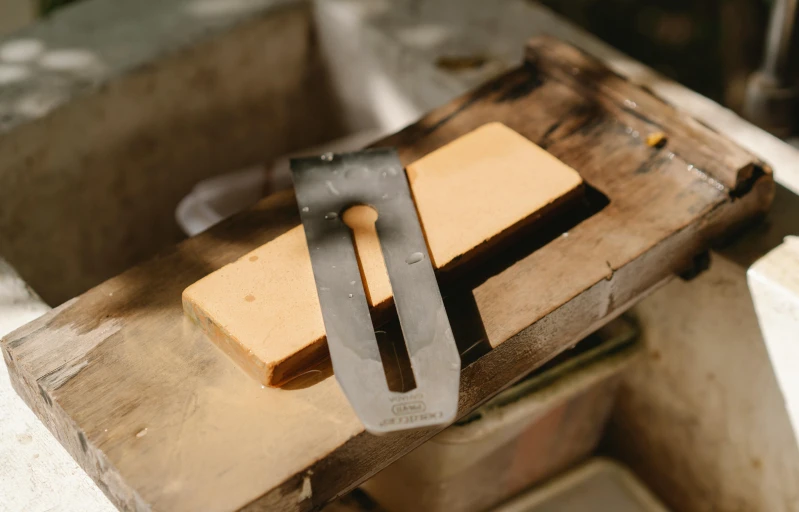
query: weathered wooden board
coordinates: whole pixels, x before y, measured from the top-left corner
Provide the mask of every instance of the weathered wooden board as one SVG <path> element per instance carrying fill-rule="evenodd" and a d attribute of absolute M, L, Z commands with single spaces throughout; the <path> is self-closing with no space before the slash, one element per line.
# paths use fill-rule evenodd
<path fill-rule="evenodd" d="M 308 510 L 338 496 L 434 434 L 433 430 L 378 437 L 366 434 L 327 369 L 316 370 L 288 389 L 261 388 L 183 317 L 180 294 L 188 284 L 298 225 L 297 207 L 290 193 L 269 197 L 256 207 L 99 286 L 8 336 L 2 348 L 16 390 L 120 508 L 138 510 Z M 462 415 L 615 316 L 674 274 L 691 266 L 692 259 L 713 242 L 766 209 L 774 192 L 770 171 L 750 155 L 692 119 L 614 75 L 579 51 L 546 38 L 531 42 L 525 64 L 382 142 L 397 146 L 404 162 L 410 162 L 485 123 L 498 120 L 545 148 L 579 172 L 594 189 L 582 213 L 566 215 L 477 271 L 462 276 L 458 289 L 445 288 L 451 324 L 464 354 L 460 407 Z M 663 131 L 669 138 L 664 148 L 649 147 L 643 137 L 654 131 Z"/>

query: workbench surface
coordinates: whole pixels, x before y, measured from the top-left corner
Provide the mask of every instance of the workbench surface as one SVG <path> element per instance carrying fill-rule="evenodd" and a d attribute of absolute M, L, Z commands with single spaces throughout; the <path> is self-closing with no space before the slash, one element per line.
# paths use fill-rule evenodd
<path fill-rule="evenodd" d="M 4 373 L 0 379 L 0 408 L 5 414 L 0 416 L 1 429 L 11 433 L 0 440 L 0 496 L 12 496 L 14 501 L 0 503 L 0 510 L 19 510 L 44 511 L 71 499 L 82 510 L 109 510 L 113 508 L 98 489 L 91 487 L 88 479 L 9 387 Z M 799 152 L 745 122 L 720 106 L 660 77 L 549 12 L 529 2 L 505 2 L 514 5 L 513 9 L 504 9 L 505 17 L 514 16 L 520 20 L 520 30 L 488 30 L 480 35 L 483 41 L 498 41 L 507 48 L 521 47 L 526 38 L 543 29 L 573 42 L 602 57 L 614 69 L 650 86 L 675 104 L 689 110 L 703 121 L 758 152 L 778 169 L 778 178 L 796 191 L 799 178 L 795 163 L 799 161 Z M 1 334 L 26 322 L 47 309 L 43 303 L 27 295 L 20 286 L 21 281 L 13 277 L 2 282 L 3 291 L 23 298 L 31 304 L 21 309 L 16 305 L 0 304 L 0 318 L 4 321 Z M 440 81 L 425 75 L 425 79 L 415 85 L 425 97 L 450 98 L 474 84 L 474 77 L 469 75 L 457 77 L 443 89 Z M 429 105 L 418 102 L 409 109 L 404 103 L 387 122 L 393 126 L 419 116 Z M 404 66 L 425 66 L 426 62 L 405 58 Z M 397 17 L 406 17 L 405 5 L 397 5 Z M 505 66 L 515 63 L 515 58 L 506 58 Z M 452 19 L 454 24 L 466 22 L 465 15 L 463 20 Z"/>
<path fill-rule="evenodd" d="M 367 435 L 329 371 L 316 371 L 282 389 L 264 388 L 245 374 L 183 316 L 179 295 L 188 284 L 298 225 L 296 203 L 291 193 L 281 193 L 87 292 L 6 337 L 2 349 L 15 388 L 113 501 L 127 509 L 234 510 L 247 506 L 309 509 L 342 494 L 434 434 L 435 429 L 378 437 Z M 513 244 L 512 248 L 462 276 L 445 291 L 454 306 L 447 312 L 463 358 L 459 415 L 467 412 L 606 323 L 678 273 L 691 270 L 697 255 L 767 209 L 775 189 L 769 168 L 752 155 L 656 97 L 612 73 L 592 57 L 549 37 L 531 40 L 522 65 L 423 117 L 420 121 L 377 144 L 396 147 L 403 163 L 412 162 L 486 123 L 499 121 L 541 146 L 579 172 L 589 187 L 582 204 Z M 666 145 L 650 143 L 647 134 L 665 133 Z"/>

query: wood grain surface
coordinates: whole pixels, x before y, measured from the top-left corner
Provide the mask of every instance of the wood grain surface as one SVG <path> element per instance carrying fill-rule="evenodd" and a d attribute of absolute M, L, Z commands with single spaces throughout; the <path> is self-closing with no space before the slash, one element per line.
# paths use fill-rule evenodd
<path fill-rule="evenodd" d="M 87 292 L 5 338 L 2 349 L 16 390 L 106 493 L 123 510 L 312 510 L 350 489 L 436 433 L 429 430 L 377 437 L 366 434 L 328 370 L 319 368 L 289 389 L 262 388 L 207 339 L 182 313 L 181 292 L 187 285 L 298 225 L 297 207 L 291 193 L 269 197 L 254 207 Z M 583 212 L 561 216 L 546 229 L 519 240 L 513 247 L 445 289 L 450 320 L 464 358 L 459 412 L 463 415 L 614 317 L 675 274 L 691 267 L 694 257 L 767 209 L 775 189 L 769 169 L 749 154 L 658 99 L 618 78 L 590 57 L 549 38 L 530 42 L 526 63 L 381 142 L 398 148 L 402 160 L 409 163 L 487 122 L 500 121 L 541 146 L 578 171 L 591 189 Z M 663 131 L 668 141 L 660 148 L 647 146 L 645 138 L 651 131 Z"/>
<path fill-rule="evenodd" d="M 447 274 L 490 256 L 513 236 L 528 234 L 577 202 L 583 192 L 582 181 L 579 174 L 527 139 L 500 123 L 494 122 L 483 125 L 407 166 L 408 179 L 433 266 L 441 283 L 447 281 Z M 190 285 L 183 293 L 184 312 L 248 373 L 264 385 L 279 386 L 326 361 L 329 355 L 307 242 L 301 225 Z M 375 226 L 378 212 L 363 205 L 337 213 L 351 229 L 368 303 L 378 330 L 393 315 L 393 294 Z M 389 359 L 395 361 L 392 347 Z"/>

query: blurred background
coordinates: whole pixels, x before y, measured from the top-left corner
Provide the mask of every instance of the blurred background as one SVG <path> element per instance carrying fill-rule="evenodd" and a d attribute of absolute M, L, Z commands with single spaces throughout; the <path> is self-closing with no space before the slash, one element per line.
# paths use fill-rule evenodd
<path fill-rule="evenodd" d="M 740 110 L 743 101 L 746 79 L 760 64 L 763 51 L 769 11 L 773 2 L 764 0 L 651 0 L 646 2 L 633 0 L 547 0 L 542 3 L 572 20 L 613 46 L 688 87 L 735 110 Z"/>
<path fill-rule="evenodd" d="M 609 0 L 544 0 L 539 2 L 571 20 L 618 49 L 688 87 L 738 112 L 742 109 L 747 78 L 762 62 L 770 9 L 775 0 Z M 63 7 L 82 0 L 0 0 L 0 33 L 17 28 L 40 16 L 46 16 Z"/>

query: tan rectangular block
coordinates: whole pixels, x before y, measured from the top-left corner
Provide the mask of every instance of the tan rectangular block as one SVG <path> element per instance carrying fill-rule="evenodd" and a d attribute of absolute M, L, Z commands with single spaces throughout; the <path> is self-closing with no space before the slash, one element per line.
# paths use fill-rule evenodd
<path fill-rule="evenodd" d="M 579 174 L 546 151 L 501 123 L 488 123 L 407 166 L 407 173 L 434 267 L 442 271 L 448 271 L 489 250 L 503 237 L 538 218 L 546 210 L 579 192 L 582 184 Z M 301 225 L 193 284 L 183 292 L 184 311 L 201 326 L 217 344 L 255 378 L 267 385 L 278 386 L 328 357 L 324 336 L 324 328 L 307 246 Z M 370 305 L 379 309 L 391 303 L 391 289 L 368 207 L 345 214 L 345 221 L 352 227 Z"/>

